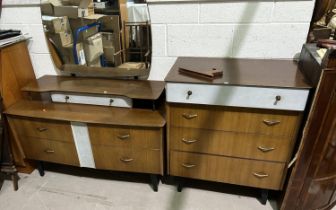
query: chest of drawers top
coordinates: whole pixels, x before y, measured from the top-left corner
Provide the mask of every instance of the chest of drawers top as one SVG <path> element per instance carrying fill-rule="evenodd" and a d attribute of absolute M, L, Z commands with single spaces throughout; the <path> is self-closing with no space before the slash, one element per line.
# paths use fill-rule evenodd
<path fill-rule="evenodd" d="M 298 111 L 304 111 L 309 93 L 310 87 L 294 61 L 284 60 L 229 59 L 211 58 L 179 58 L 166 77 L 167 102 L 174 103 L 197 104 L 236 107 Z M 222 77 L 211 80 L 184 74 L 179 72 L 179 68 L 201 71 L 208 71 L 212 69 L 223 70 Z"/>
<path fill-rule="evenodd" d="M 179 83 L 189 83 L 219 85 L 223 85 L 242 86 L 284 88 L 305 89 L 309 89 L 310 87 L 303 75 L 299 70 L 297 63 L 292 60 L 253 59 L 213 58 L 205 58 L 179 57 L 165 79 L 166 82 Z M 191 76 L 179 73 L 179 68 L 203 71 L 201 70 L 207 71 L 214 68 L 223 71 L 223 76 L 212 80 L 203 79 L 198 77 L 191 77 Z"/>

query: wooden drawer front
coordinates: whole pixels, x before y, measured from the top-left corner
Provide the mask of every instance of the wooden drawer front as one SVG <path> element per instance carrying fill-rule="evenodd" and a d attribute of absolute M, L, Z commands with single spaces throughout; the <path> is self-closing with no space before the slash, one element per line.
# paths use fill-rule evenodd
<path fill-rule="evenodd" d="M 134 149 L 118 148 L 107 146 L 92 145 L 92 147 L 96 168 L 101 169 L 105 169 L 123 171 L 136 172 L 151 173 L 162 174 L 163 172 L 161 168 L 162 164 L 162 159 L 161 150 L 141 149 Z"/>
<path fill-rule="evenodd" d="M 281 189 L 285 164 L 268 162 L 266 161 L 257 161 L 235 158 L 199 154 L 191 153 L 170 151 L 170 171 L 171 175 L 213 181 L 235 184 L 254 187 L 277 190 Z"/>
<path fill-rule="evenodd" d="M 127 97 L 119 96 L 103 96 L 83 95 L 64 94 L 62 93 L 52 93 L 51 96 L 53 102 L 73 103 L 80 104 L 99 105 L 106 106 L 121 107 L 128 108 L 132 108 L 132 99 Z"/>
<path fill-rule="evenodd" d="M 182 151 L 197 152 L 202 153 L 222 155 L 254 159 L 286 162 L 290 157 L 293 145 L 293 141 L 287 137 L 274 137 L 265 135 L 237 133 L 231 132 L 207 130 L 203 129 L 183 128 L 171 127 L 170 134 L 170 149 Z"/>
<path fill-rule="evenodd" d="M 57 163 L 70 165 L 79 166 L 79 162 L 75 146 L 75 144 L 56 141 L 53 141 L 45 139 L 39 139 L 37 138 L 20 136 L 20 140 L 22 144 L 23 149 L 27 158 L 31 159 Z"/>
<path fill-rule="evenodd" d="M 17 118 L 8 117 L 9 121 L 9 122 L 13 128 L 19 135 L 24 136 L 40 138 L 45 139 L 49 139 L 68 142 L 73 142 L 72 132 L 70 124 L 66 122 L 37 119 Z"/>
<path fill-rule="evenodd" d="M 265 110 L 259 110 L 235 108 L 224 107 L 198 106 L 171 105 L 170 112 L 171 125 L 178 127 L 200 128 L 248 133 L 262 134 L 276 136 L 283 136 L 292 137 L 295 135 L 301 119 L 300 113 L 296 112 L 273 111 Z"/>
<path fill-rule="evenodd" d="M 91 143 L 94 145 L 106 145 L 118 147 L 126 147 L 143 148 L 160 149 L 162 140 L 162 133 L 161 129 L 134 128 L 120 127 L 109 126 L 95 125 L 89 125 L 89 132 Z"/>
<path fill-rule="evenodd" d="M 195 84 L 167 83 L 167 101 L 175 103 L 214 105 L 225 106 L 254 108 L 278 110 L 304 111 L 309 93 L 309 89 L 272 88 L 252 87 L 217 85 Z"/>

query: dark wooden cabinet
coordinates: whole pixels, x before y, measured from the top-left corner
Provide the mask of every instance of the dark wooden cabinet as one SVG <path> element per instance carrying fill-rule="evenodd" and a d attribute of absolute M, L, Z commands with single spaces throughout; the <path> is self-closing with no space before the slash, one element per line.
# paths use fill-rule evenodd
<path fill-rule="evenodd" d="M 310 80 L 318 87 L 315 94 L 314 99 L 303 134 L 302 143 L 298 154 L 298 158 L 290 179 L 281 210 L 304 210 L 331 209 L 336 203 L 336 68 L 330 66 L 331 62 L 326 61 L 318 62 L 310 52 L 314 52 L 309 46 L 305 46 L 303 52 L 304 59 L 302 59 L 303 64 L 310 67 L 309 73 L 306 72 L 308 78 L 316 78 L 316 75 L 321 75 L 318 86 L 315 79 Z M 313 66 L 320 67 L 314 69 Z"/>

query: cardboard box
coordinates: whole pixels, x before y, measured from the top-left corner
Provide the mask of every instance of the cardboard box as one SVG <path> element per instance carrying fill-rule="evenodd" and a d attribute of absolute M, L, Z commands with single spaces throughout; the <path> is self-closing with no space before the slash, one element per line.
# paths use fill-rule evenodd
<path fill-rule="evenodd" d="M 67 6 L 69 5 L 74 6 L 78 6 L 80 8 L 87 8 L 94 5 L 93 0 L 61 0 L 62 4 L 62 5 Z"/>
<path fill-rule="evenodd" d="M 69 0 L 61 0 L 62 6 L 70 6 L 71 5 Z"/>
<path fill-rule="evenodd" d="M 85 8 L 81 8 L 77 6 L 54 6 L 54 15 L 57 16 L 67 16 L 70 18 L 87 17 L 85 16 L 93 15 L 94 13 L 94 8 L 92 7 Z"/>
<path fill-rule="evenodd" d="M 48 0 L 48 2 L 52 4 L 54 6 L 62 6 L 63 5 L 61 0 Z"/>
<path fill-rule="evenodd" d="M 84 43 L 84 50 L 86 59 L 88 63 L 93 61 L 101 56 L 104 52 L 103 50 L 102 35 L 101 33 L 97 33 L 97 34 L 91 36 L 86 39 Z"/>
<path fill-rule="evenodd" d="M 62 16 L 64 17 L 43 17 L 43 23 L 46 27 L 49 33 L 55 33 L 66 32 L 70 34 L 72 34 L 70 24 L 67 16 Z"/>
<path fill-rule="evenodd" d="M 77 19 L 70 18 L 70 22 L 71 26 L 76 25 L 82 25 L 80 26 L 91 24 L 89 23 L 100 22 L 101 24 L 101 31 L 107 32 L 120 33 L 120 19 L 118 15 L 109 15 L 97 14 L 94 14 L 84 17 L 80 20 L 74 21 Z"/>
<path fill-rule="evenodd" d="M 101 9 L 103 9 L 107 8 L 108 5 L 107 2 L 94 2 L 94 8 Z"/>
<path fill-rule="evenodd" d="M 67 46 L 68 45 L 72 44 L 73 42 L 72 34 L 65 32 L 60 32 L 58 33 L 48 33 L 48 36 L 53 40 L 57 47 Z"/>
<path fill-rule="evenodd" d="M 63 59 L 66 64 L 75 64 L 75 62 L 73 52 L 73 44 L 69 44 L 71 45 L 64 46 L 61 51 L 63 55 Z M 86 65 L 86 61 L 85 56 L 83 45 L 82 43 L 77 43 L 76 47 L 78 60 L 79 61 L 79 65 Z"/>
<path fill-rule="evenodd" d="M 120 33 L 120 28 L 121 30 L 120 23 L 120 19 L 119 15 L 105 15 L 101 17 L 100 16 L 99 20 L 102 24 L 101 30 L 107 32 Z"/>
<path fill-rule="evenodd" d="M 99 56 L 98 58 L 88 63 L 88 66 L 93 67 L 101 67 L 101 63 L 100 58 Z"/>
<path fill-rule="evenodd" d="M 124 63 L 118 66 L 118 68 L 131 69 L 145 69 L 146 67 L 145 63 L 143 62 L 127 62 L 125 63 Z"/>
<path fill-rule="evenodd" d="M 42 2 L 40 6 L 42 15 L 49 16 L 53 16 L 54 14 L 54 9 L 52 4 L 47 2 Z"/>
<path fill-rule="evenodd" d="M 121 58 L 121 54 L 115 55 L 114 56 L 115 53 L 120 51 L 121 47 L 120 46 L 120 35 L 118 34 L 107 32 L 101 32 L 102 36 L 103 44 L 104 56 L 106 60 L 109 64 L 113 64 L 116 66 L 120 65 L 122 62 Z"/>
<path fill-rule="evenodd" d="M 73 34 L 75 34 L 78 28 L 79 28 L 94 22 L 95 21 L 89 20 L 88 20 L 85 18 L 70 18 L 69 20 L 71 28 L 73 32 Z M 83 42 L 89 37 L 97 33 L 98 33 L 98 27 L 96 26 L 81 32 L 79 35 L 78 40 L 79 42 Z"/>
<path fill-rule="evenodd" d="M 113 46 L 115 48 L 116 52 L 121 50 L 120 35 L 115 33 L 105 32 L 101 32 L 103 41 L 104 48 L 105 46 L 108 47 Z"/>
<path fill-rule="evenodd" d="M 67 0 L 69 3 L 69 5 L 79 6 L 81 8 L 87 8 L 91 6 L 93 6 L 93 0 Z"/>

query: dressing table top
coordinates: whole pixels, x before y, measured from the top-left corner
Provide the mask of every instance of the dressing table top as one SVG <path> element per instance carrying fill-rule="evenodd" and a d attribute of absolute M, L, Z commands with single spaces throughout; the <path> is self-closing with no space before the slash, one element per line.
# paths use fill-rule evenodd
<path fill-rule="evenodd" d="M 76 104 L 58 103 L 52 103 L 46 102 L 21 100 L 6 110 L 5 113 L 10 116 L 30 117 L 42 119 L 56 120 L 89 123 L 99 124 L 116 125 L 129 126 L 152 127 L 162 127 L 165 125 L 165 121 L 159 112 L 145 109 L 129 109 L 114 107 L 92 106 Z"/>
<path fill-rule="evenodd" d="M 47 75 L 40 78 L 35 82 L 30 83 L 22 89 L 22 91 L 31 92 L 60 92 L 75 93 L 92 94 L 115 95 L 125 96 L 134 99 L 155 100 L 159 98 L 164 89 L 165 85 L 164 81 L 133 80 L 119 80 L 111 79 L 89 78 L 79 77 L 59 76 L 55 76 Z"/>

